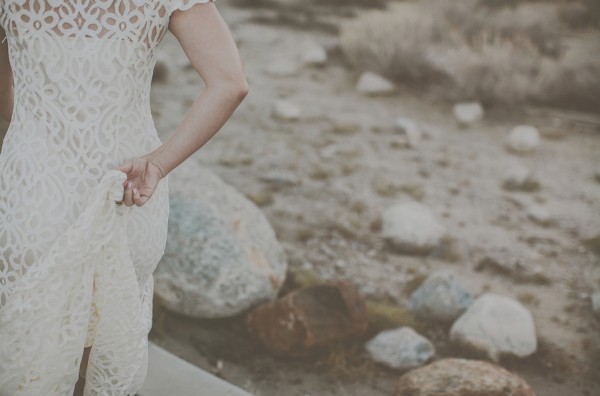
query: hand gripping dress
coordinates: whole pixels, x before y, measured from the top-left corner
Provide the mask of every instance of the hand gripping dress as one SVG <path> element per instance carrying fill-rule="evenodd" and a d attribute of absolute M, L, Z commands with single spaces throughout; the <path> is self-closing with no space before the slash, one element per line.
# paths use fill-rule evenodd
<path fill-rule="evenodd" d="M 5 32 L 14 79 L 14 106 L 11 120 L 0 154 L 0 396 L 69 396 L 73 394 L 84 346 L 92 346 L 86 376 L 85 395 L 132 395 L 141 388 L 147 374 L 148 336 L 152 322 L 153 272 L 164 252 L 169 211 L 168 178 L 162 179 L 150 200 L 142 207 L 115 204 L 122 196 L 126 174 L 114 169 L 127 159 L 149 153 L 161 144 L 151 116 L 149 97 L 156 50 L 166 31 L 171 13 L 176 9 L 184 10 L 211 0 L 1 0 L 0 5 L 0 23 Z"/>

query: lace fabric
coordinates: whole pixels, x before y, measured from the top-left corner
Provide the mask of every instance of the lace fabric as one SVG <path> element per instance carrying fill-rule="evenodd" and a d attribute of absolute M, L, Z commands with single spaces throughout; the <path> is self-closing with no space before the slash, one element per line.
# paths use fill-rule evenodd
<path fill-rule="evenodd" d="M 151 199 L 142 207 L 117 206 L 114 202 L 122 197 L 126 175 L 115 168 L 128 158 L 147 154 L 161 144 L 150 111 L 150 88 L 156 50 L 166 32 L 172 12 L 213 0 L 70 0 L 8 0 L 0 2 L 0 25 L 6 33 L 14 84 L 14 105 L 12 117 L 0 154 L 0 396 L 72 395 L 77 379 L 84 346 L 92 346 L 86 376 L 85 395 L 132 395 L 141 388 L 146 376 L 147 364 L 147 336 L 152 324 L 153 272 L 164 252 L 169 211 L 168 177 L 161 180 Z"/>

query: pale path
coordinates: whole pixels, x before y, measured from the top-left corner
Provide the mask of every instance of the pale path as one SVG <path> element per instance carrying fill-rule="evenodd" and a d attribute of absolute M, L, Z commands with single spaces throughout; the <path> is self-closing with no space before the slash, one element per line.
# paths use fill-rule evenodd
<path fill-rule="evenodd" d="M 190 396 L 209 396 L 213 395 L 226 396 L 253 396 L 244 390 L 224 381 L 217 377 L 204 371 L 151 342 L 149 344 L 149 359 L 147 377 L 145 384 L 137 394 L 139 396 L 162 396 L 167 395 Z"/>

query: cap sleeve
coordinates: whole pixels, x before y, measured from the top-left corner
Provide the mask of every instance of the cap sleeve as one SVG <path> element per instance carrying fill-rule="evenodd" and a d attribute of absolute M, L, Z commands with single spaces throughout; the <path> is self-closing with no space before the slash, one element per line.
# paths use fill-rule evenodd
<path fill-rule="evenodd" d="M 193 5 L 203 3 L 211 2 L 215 2 L 215 0 L 170 0 L 168 3 L 168 12 L 170 16 L 175 10 L 180 10 L 184 11 L 190 9 Z"/>

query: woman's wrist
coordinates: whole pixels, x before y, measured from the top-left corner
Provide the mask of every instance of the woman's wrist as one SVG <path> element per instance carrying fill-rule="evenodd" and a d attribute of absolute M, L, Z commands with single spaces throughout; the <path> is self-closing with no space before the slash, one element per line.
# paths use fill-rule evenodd
<path fill-rule="evenodd" d="M 157 168 L 161 176 L 161 178 L 164 178 L 167 174 L 164 167 L 156 157 L 150 155 L 146 155 L 141 158 L 144 158 L 151 164 Z"/>

